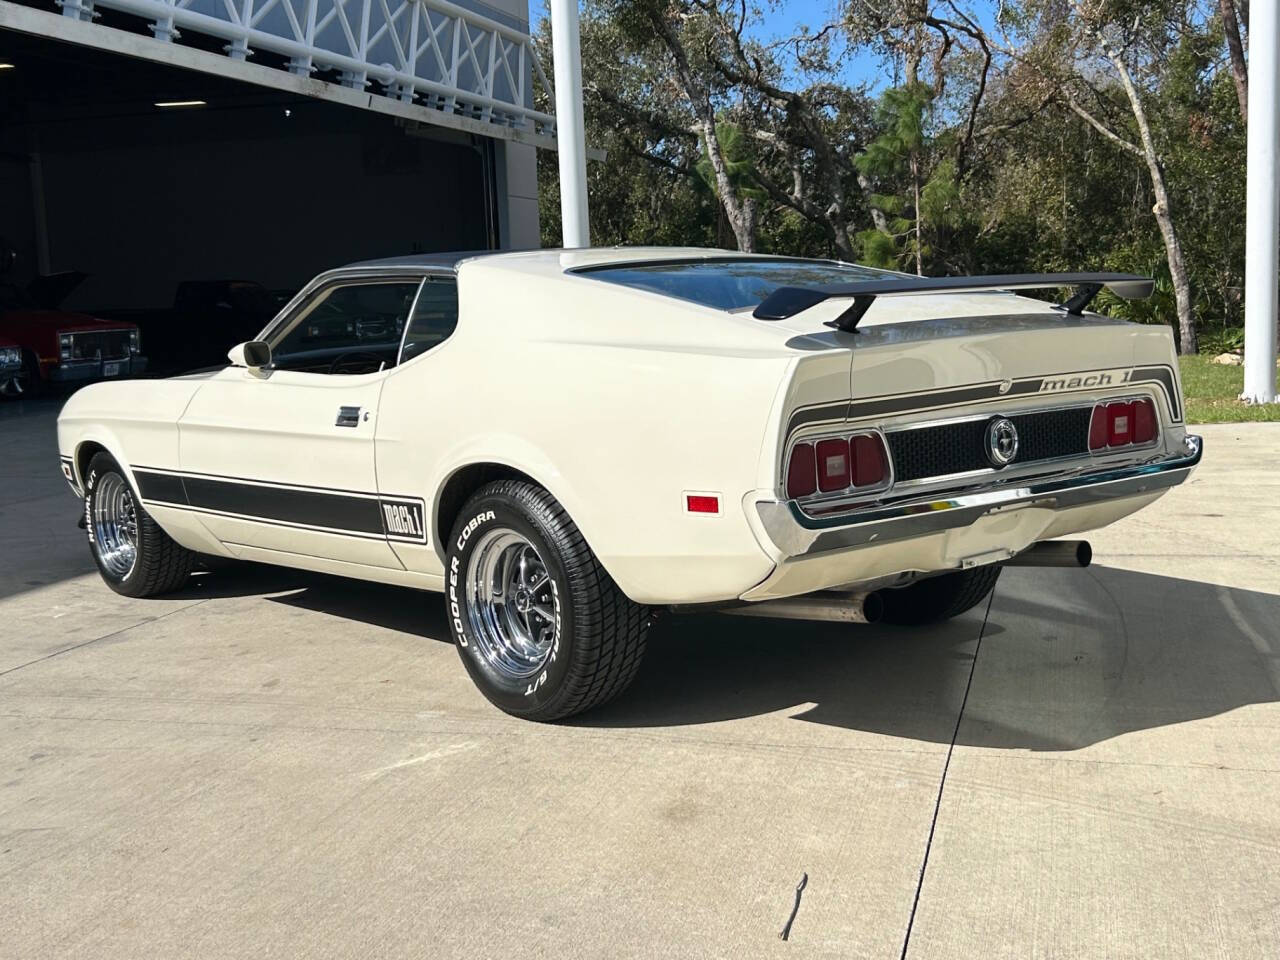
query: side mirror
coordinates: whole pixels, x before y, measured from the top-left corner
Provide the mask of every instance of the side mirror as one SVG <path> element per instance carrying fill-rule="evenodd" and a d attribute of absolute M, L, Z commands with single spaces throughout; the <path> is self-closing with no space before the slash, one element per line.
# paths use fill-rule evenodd
<path fill-rule="evenodd" d="M 229 350 L 227 356 L 233 366 L 244 367 L 254 370 L 269 366 L 271 362 L 271 349 L 268 343 L 262 341 L 252 340 L 237 345 Z"/>

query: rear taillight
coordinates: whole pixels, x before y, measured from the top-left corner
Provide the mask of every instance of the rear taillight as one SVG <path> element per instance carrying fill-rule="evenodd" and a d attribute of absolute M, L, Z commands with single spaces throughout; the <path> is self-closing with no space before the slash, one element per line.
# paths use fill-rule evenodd
<path fill-rule="evenodd" d="M 853 482 L 855 487 L 868 487 L 880 485 L 887 478 L 887 464 L 882 443 L 878 435 L 859 435 L 853 437 L 850 442 L 853 459 Z"/>
<path fill-rule="evenodd" d="M 1150 443 L 1157 437 L 1155 406 L 1151 400 L 1138 400 L 1134 405 L 1133 443 L 1140 445 Z"/>
<path fill-rule="evenodd" d="M 812 444 L 803 443 L 793 446 L 788 468 L 786 489 L 789 497 L 795 499 L 813 494 L 817 488 L 817 475 L 814 449 Z"/>
<path fill-rule="evenodd" d="M 881 438 L 876 434 L 858 434 L 851 437 L 829 438 L 813 443 L 798 443 L 792 448 L 787 468 L 786 487 L 787 496 L 792 499 L 807 497 L 815 493 L 832 493 L 873 488 L 884 484 L 888 476 L 887 458 Z"/>
<path fill-rule="evenodd" d="M 1157 423 L 1154 403 L 1148 397 L 1135 400 L 1115 401 L 1098 404 L 1093 410 L 1089 434 L 1089 445 L 1091 452 L 1137 445 L 1146 445 L 1155 440 L 1157 433 Z"/>
<path fill-rule="evenodd" d="M 816 446 L 818 488 L 823 492 L 831 492 L 845 489 L 851 485 L 850 448 L 848 438 L 821 440 Z"/>

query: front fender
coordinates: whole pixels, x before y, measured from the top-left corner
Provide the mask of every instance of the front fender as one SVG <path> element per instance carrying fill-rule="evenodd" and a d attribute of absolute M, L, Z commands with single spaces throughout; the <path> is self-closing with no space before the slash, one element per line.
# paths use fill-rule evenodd
<path fill-rule="evenodd" d="M 117 433 L 106 425 L 66 425 L 60 420 L 58 426 L 58 442 L 60 457 L 70 458 L 75 486 L 83 493 L 87 480 L 84 470 L 90 457 L 85 448 L 90 446 L 102 448 L 119 464 L 133 488 L 138 489 L 132 465 L 124 451 L 124 445 Z"/>

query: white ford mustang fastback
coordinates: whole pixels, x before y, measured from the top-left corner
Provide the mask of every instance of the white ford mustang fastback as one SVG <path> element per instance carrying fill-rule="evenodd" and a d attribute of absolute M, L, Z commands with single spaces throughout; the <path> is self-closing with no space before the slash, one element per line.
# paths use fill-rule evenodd
<path fill-rule="evenodd" d="M 1088 544 L 1046 540 L 1097 528 L 1139 509 L 1185 478 L 1201 456 L 1200 439 L 1186 434 L 1170 331 L 1083 312 L 1102 285 L 1122 296 L 1148 296 L 1151 281 L 1119 273 L 924 279 L 845 264 L 690 249 L 615 249 L 410 257 L 357 264 L 316 277 L 254 341 L 232 348 L 228 368 L 169 379 L 94 384 L 71 397 L 57 422 L 63 472 L 83 502 L 90 549 L 107 584 L 135 598 L 180 589 L 201 554 L 271 563 L 444 592 L 453 637 L 471 678 L 500 709 L 537 720 L 566 717 L 614 697 L 636 674 L 653 612 L 698 607 L 779 616 L 916 624 L 956 615 L 985 599 L 1004 564 L 1087 564 Z M 1007 292 L 1011 289 L 1065 287 L 1075 291 L 1060 307 Z"/>

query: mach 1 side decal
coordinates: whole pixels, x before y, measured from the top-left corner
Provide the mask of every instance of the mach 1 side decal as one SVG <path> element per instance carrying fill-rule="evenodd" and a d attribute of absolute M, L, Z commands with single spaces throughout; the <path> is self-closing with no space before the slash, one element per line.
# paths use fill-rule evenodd
<path fill-rule="evenodd" d="M 1157 383 L 1164 394 L 1174 423 L 1180 423 L 1182 419 L 1172 368 L 1165 364 L 1142 367 L 1084 371 L 953 387 L 922 393 L 892 395 L 811 406 L 794 411 L 788 422 L 787 435 L 804 425 L 829 421 L 856 420 L 869 417 L 911 412 L 1012 397 L 1076 391 L 1142 383 Z"/>
<path fill-rule="evenodd" d="M 327 533 L 426 545 L 425 504 L 421 498 L 394 496 L 164 470 L 150 467 L 135 467 L 133 473 L 144 502 Z"/>

